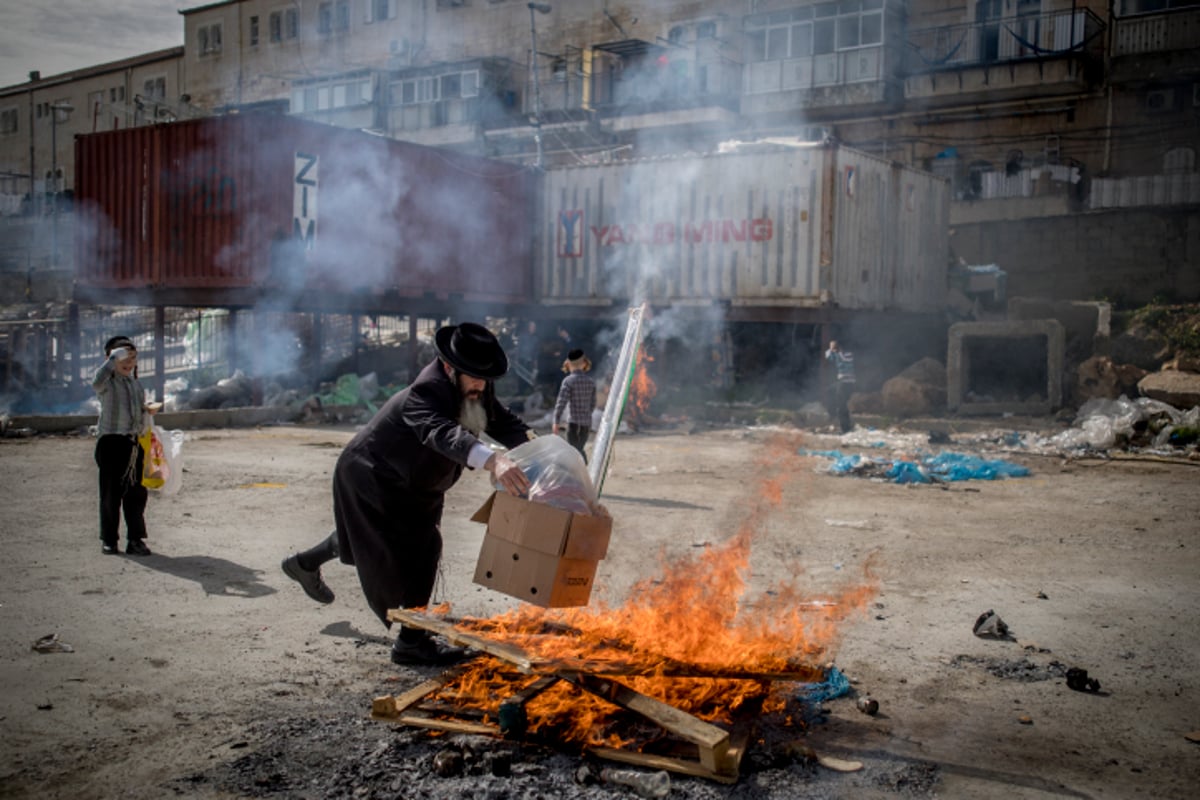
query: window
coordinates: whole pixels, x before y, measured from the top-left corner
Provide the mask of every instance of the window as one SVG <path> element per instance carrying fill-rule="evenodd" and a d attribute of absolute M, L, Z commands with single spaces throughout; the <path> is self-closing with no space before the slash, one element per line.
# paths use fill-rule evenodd
<path fill-rule="evenodd" d="M 717 26 L 715 21 L 706 21 L 698 24 L 696 30 L 696 35 L 697 39 L 715 38 L 717 34 Z"/>
<path fill-rule="evenodd" d="M 0 135 L 6 135 L 13 134 L 18 132 L 19 118 L 19 109 L 15 108 L 8 108 L 6 109 L 0 109 Z"/>
<path fill-rule="evenodd" d="M 883 0 L 839 0 L 774 12 L 754 14 L 746 18 L 747 58 L 753 62 L 798 58 L 880 45 L 883 41 Z"/>
<path fill-rule="evenodd" d="M 284 10 L 271 12 L 269 19 L 269 38 L 272 43 L 279 43 L 284 41 L 297 39 L 299 32 L 299 15 L 297 9 L 289 8 Z"/>
<path fill-rule="evenodd" d="M 454 99 L 475 97 L 479 95 L 479 70 L 467 71 L 447 73 L 436 77 L 425 77 L 406 79 L 393 84 L 391 88 L 391 105 L 410 105 Z"/>
<path fill-rule="evenodd" d="M 198 27 L 198 33 L 197 31 L 199 55 L 203 57 L 220 53 L 222 49 L 222 31 L 220 23 Z"/>
<path fill-rule="evenodd" d="M 291 97 L 290 109 L 292 113 L 304 113 L 348 107 L 370 103 L 372 98 L 372 84 L 370 76 L 349 80 L 343 77 L 336 82 L 330 81 L 293 87 Z"/>
<path fill-rule="evenodd" d="M 366 8 L 367 10 L 366 23 L 384 21 L 395 16 L 395 0 L 366 0 Z"/>
<path fill-rule="evenodd" d="M 125 102 L 125 85 L 110 88 L 109 92 L 110 102 L 116 103 L 117 102 Z"/>
<path fill-rule="evenodd" d="M 166 98 L 166 81 L 165 77 L 160 76 L 145 80 L 143 87 L 143 97 L 148 100 L 161 100 Z"/>
<path fill-rule="evenodd" d="M 99 111 L 104 102 L 104 90 L 89 93 L 87 108 L 90 114 L 94 114 Z"/>
<path fill-rule="evenodd" d="M 253 47 L 257 46 L 259 43 L 260 32 L 259 27 L 259 17 L 256 15 L 249 17 L 249 45 Z"/>
<path fill-rule="evenodd" d="M 318 5 L 317 14 L 317 31 L 319 35 L 324 36 L 332 35 L 333 27 L 334 11 L 332 2 L 323 2 Z"/>
<path fill-rule="evenodd" d="M 336 31 L 341 32 L 349 31 L 350 25 L 350 0 L 337 0 L 335 7 L 335 12 L 334 27 Z"/>
<path fill-rule="evenodd" d="M 669 43 L 678 45 L 683 42 L 685 31 L 682 26 L 675 26 L 670 29 L 668 33 L 667 39 Z"/>

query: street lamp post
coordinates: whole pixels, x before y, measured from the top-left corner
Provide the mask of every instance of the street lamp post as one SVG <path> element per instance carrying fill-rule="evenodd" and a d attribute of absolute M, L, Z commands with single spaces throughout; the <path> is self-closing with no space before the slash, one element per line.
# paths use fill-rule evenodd
<path fill-rule="evenodd" d="M 51 196 L 52 236 L 52 268 L 58 268 L 58 199 L 60 183 L 57 168 L 57 135 L 58 115 L 60 111 L 65 114 L 69 114 L 74 111 L 74 107 L 66 102 L 50 104 L 51 118 L 51 178 L 54 182 L 54 187 Z"/>
<path fill-rule="evenodd" d="M 549 14 L 553 8 L 549 3 L 528 2 L 527 6 L 530 11 L 531 35 L 531 56 L 530 63 L 533 76 L 534 98 L 534 119 L 536 154 L 536 168 L 541 169 L 543 165 L 543 146 L 541 132 L 541 105 L 540 86 L 537 61 L 538 57 L 535 12 L 543 14 Z"/>

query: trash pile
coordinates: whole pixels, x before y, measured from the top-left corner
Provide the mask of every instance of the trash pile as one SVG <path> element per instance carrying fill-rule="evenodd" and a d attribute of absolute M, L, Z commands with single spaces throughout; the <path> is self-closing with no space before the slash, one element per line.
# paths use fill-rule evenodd
<path fill-rule="evenodd" d="M 826 471 L 835 475 L 850 475 L 888 481 L 899 484 L 956 482 L 970 480 L 995 480 L 1027 476 L 1031 474 L 1029 468 L 1001 459 L 987 459 L 958 452 L 944 451 L 934 454 L 917 454 L 913 459 L 889 458 L 873 458 L 859 454 L 847 455 L 838 450 L 817 451 L 801 449 L 799 455 L 833 459 Z"/>
<path fill-rule="evenodd" d="M 1062 452 L 1085 450 L 1107 450 L 1115 447 L 1172 453 L 1176 448 L 1190 448 L 1194 450 L 1200 435 L 1200 405 L 1185 412 L 1166 403 L 1146 397 L 1130 400 L 1123 395 L 1116 399 L 1097 398 L 1090 400 L 1079 409 L 1072 428 L 1050 437 L 1031 437 L 1021 445 L 1034 448 L 1050 448 Z"/>

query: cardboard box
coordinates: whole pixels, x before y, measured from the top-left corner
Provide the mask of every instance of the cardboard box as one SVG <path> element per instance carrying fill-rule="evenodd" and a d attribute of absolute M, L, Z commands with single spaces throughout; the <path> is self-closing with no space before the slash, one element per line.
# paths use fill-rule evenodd
<path fill-rule="evenodd" d="M 605 556 L 611 535 L 612 519 L 575 514 L 543 504 L 531 502 L 497 491 L 472 517 L 473 521 L 487 523 L 487 528 L 474 578 L 475 583 L 542 607 L 570 607 L 587 605 L 599 560 Z"/>

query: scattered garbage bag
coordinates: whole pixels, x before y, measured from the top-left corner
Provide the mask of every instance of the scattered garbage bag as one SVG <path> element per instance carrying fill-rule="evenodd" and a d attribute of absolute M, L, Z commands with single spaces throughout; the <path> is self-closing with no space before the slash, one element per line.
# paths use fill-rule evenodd
<path fill-rule="evenodd" d="M 1098 680 L 1094 678 L 1089 678 L 1087 669 L 1079 668 L 1069 668 L 1066 673 L 1066 682 L 1068 687 L 1076 691 L 1099 692 L 1100 688 L 1100 684 Z"/>
<path fill-rule="evenodd" d="M 1072 428 L 1049 438 L 1045 443 L 1060 450 L 1106 450 L 1128 442 L 1138 432 L 1148 429 L 1154 437 L 1152 446 L 1161 447 L 1171 444 L 1171 431 L 1178 426 L 1194 426 L 1200 422 L 1200 407 L 1182 411 L 1164 402 L 1145 397 L 1131 400 L 1123 395 L 1117 399 L 1093 398 L 1079 408 Z"/>
<path fill-rule="evenodd" d="M 885 474 L 894 482 L 899 484 L 918 483 L 930 483 L 931 479 L 921 466 L 913 462 L 896 460 L 892 462 L 891 466 Z"/>
<path fill-rule="evenodd" d="M 992 480 L 1015 477 L 1025 477 L 1030 475 L 1030 470 L 1023 466 L 1001 459 L 985 459 L 975 456 L 950 451 L 946 451 L 923 460 L 923 464 L 942 480 L 951 481 L 958 481 L 975 479 L 982 480 Z"/>
<path fill-rule="evenodd" d="M 32 646 L 33 650 L 40 653 L 69 653 L 74 652 L 74 648 L 70 645 L 59 640 L 57 632 L 39 638 Z"/>
<path fill-rule="evenodd" d="M 853 474 L 861 476 L 885 478 L 898 484 L 944 482 L 972 480 L 994 480 L 1031 475 L 1029 468 L 1001 459 L 988 459 L 951 451 L 944 451 L 937 454 L 923 455 L 914 460 L 898 459 L 871 459 L 860 454 L 844 455 L 840 450 L 816 451 L 801 449 L 798 454 L 829 458 L 833 460 L 827 471 L 838 475 Z"/>
<path fill-rule="evenodd" d="M 989 609 L 978 617 L 973 627 L 973 631 L 976 636 L 1002 638 L 1006 637 L 1009 633 L 1009 629 L 1007 625 L 993 610 Z"/>
<path fill-rule="evenodd" d="M 805 703 L 816 704 L 849 694 L 851 687 L 849 680 L 836 666 L 830 665 L 826 670 L 823 680 L 819 682 L 801 684 L 796 693 L 796 698 Z"/>

